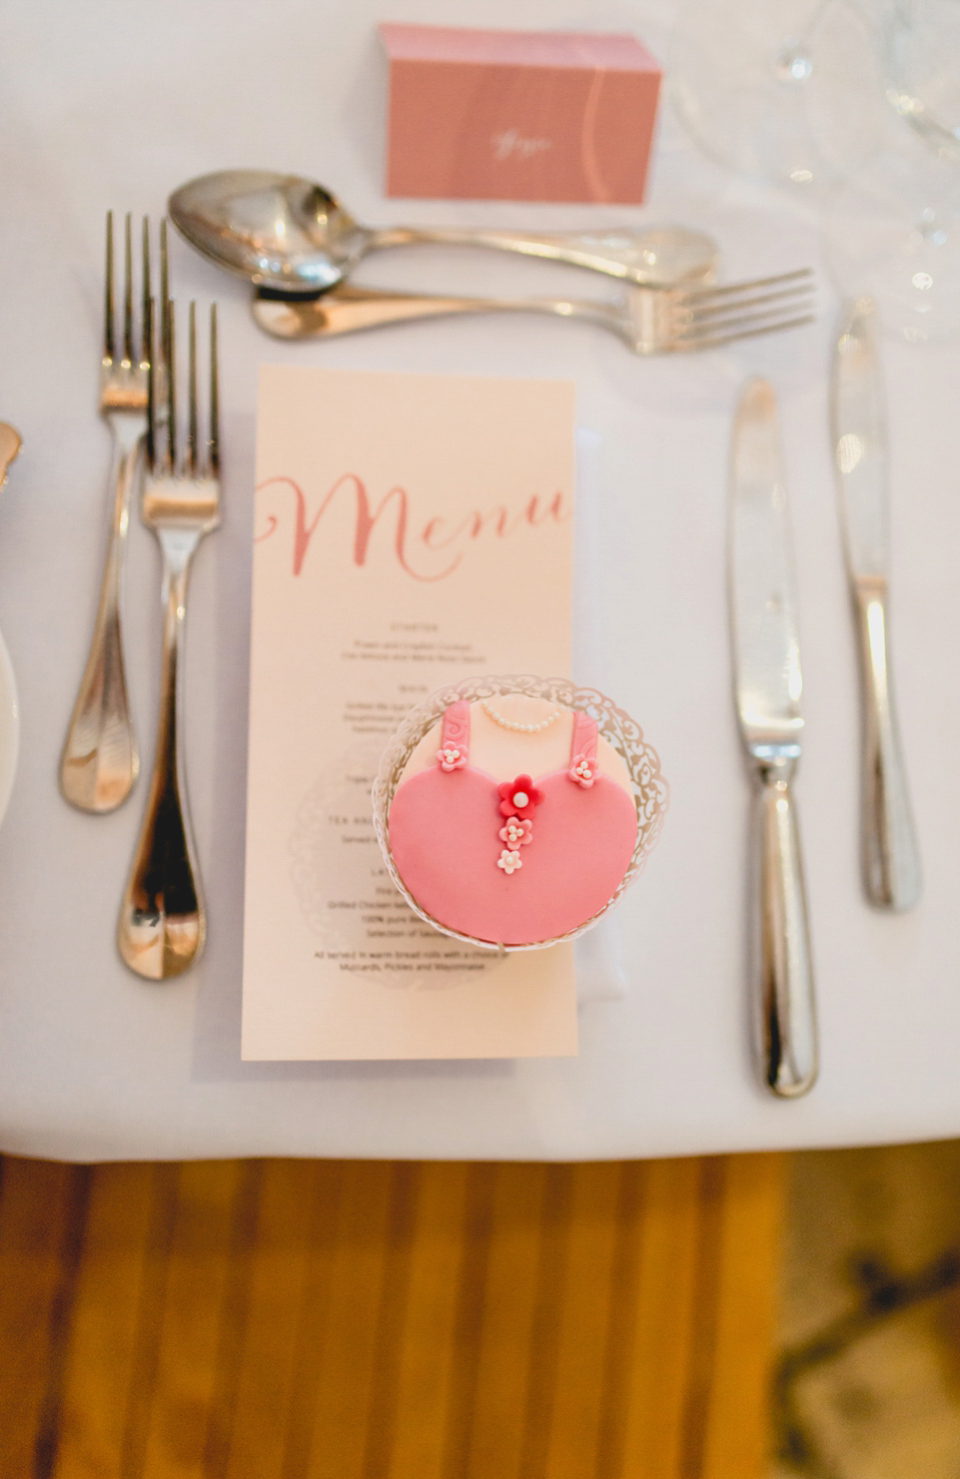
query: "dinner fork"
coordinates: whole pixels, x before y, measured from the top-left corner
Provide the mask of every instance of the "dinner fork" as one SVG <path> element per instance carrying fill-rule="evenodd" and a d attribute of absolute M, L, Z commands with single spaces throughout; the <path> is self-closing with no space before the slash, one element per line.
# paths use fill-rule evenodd
<path fill-rule="evenodd" d="M 183 724 L 183 684 L 182 659 L 189 565 L 202 538 L 219 526 L 219 407 L 216 304 L 210 309 L 209 435 L 203 450 L 199 441 L 196 310 L 191 302 L 189 316 L 187 436 L 183 458 L 177 451 L 175 310 L 172 302 L 164 300 L 161 313 L 161 360 L 165 368 L 165 407 L 159 406 L 153 370 L 150 374 L 147 460 L 141 507 L 142 520 L 158 538 L 163 562 L 161 600 L 164 611 L 160 712 L 155 760 L 146 810 L 122 904 L 117 935 L 120 956 L 133 971 L 147 979 L 160 980 L 181 974 L 200 956 L 206 935 L 206 915 L 190 820 L 181 739 Z"/>
<path fill-rule="evenodd" d="M 139 770 L 138 749 L 129 710 L 123 651 L 119 600 L 131 492 L 137 473 L 143 439 L 147 431 L 149 344 L 146 329 L 150 300 L 150 252 L 148 219 L 142 221 L 142 287 L 139 347 L 135 348 L 131 215 L 126 214 L 124 228 L 124 279 L 121 341 L 116 336 L 113 212 L 106 213 L 105 301 L 104 336 L 100 381 L 100 410 L 110 429 L 113 443 L 110 486 L 113 490 L 110 534 L 92 640 L 61 754 L 59 777 L 62 794 L 71 804 L 86 812 L 103 813 L 117 808 L 130 793 Z M 166 293 L 167 274 L 166 223 L 161 223 L 161 290 Z"/>
<path fill-rule="evenodd" d="M 811 269 L 800 270 L 721 286 L 684 290 L 658 289 L 631 285 L 615 299 L 592 300 L 557 298 L 503 299 L 469 298 L 383 292 L 343 284 L 314 299 L 284 299 L 263 291 L 254 298 L 252 309 L 256 323 L 274 336 L 287 339 L 324 338 L 393 323 L 455 314 L 518 311 L 542 313 L 592 322 L 617 334 L 636 353 L 642 355 L 714 348 L 734 340 L 797 327 L 811 322 L 814 281 Z"/>

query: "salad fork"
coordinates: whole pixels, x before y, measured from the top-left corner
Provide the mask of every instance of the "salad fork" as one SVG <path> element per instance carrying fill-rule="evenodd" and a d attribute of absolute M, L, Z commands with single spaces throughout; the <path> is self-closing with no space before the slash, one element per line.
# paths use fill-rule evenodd
<path fill-rule="evenodd" d="M 121 908 L 117 937 L 120 956 L 133 971 L 150 980 L 162 980 L 182 973 L 199 957 L 205 940 L 206 917 L 189 813 L 181 740 L 183 724 L 182 650 L 190 562 L 203 536 L 219 527 L 219 433 L 216 305 L 210 310 L 209 436 L 202 450 L 199 437 L 195 303 L 190 303 L 187 431 L 184 457 L 178 458 L 177 444 L 174 304 L 166 300 L 162 306 L 161 338 L 166 402 L 162 408 L 155 395 L 156 379 L 151 369 L 147 457 L 141 509 L 142 520 L 157 536 L 163 560 L 162 601 L 164 615 L 160 712 L 155 760 L 146 810 Z"/>
<path fill-rule="evenodd" d="M 316 299 L 286 299 L 263 289 L 252 303 L 253 316 L 262 329 L 281 339 L 324 338 L 393 323 L 459 314 L 513 311 L 535 312 L 588 321 L 614 332 L 638 355 L 714 348 L 735 340 L 801 326 L 812 321 L 813 272 L 808 268 L 790 272 L 721 286 L 682 290 L 630 286 L 616 299 L 596 300 L 542 298 L 520 299 L 465 298 L 377 291 L 341 284 Z"/>
<path fill-rule="evenodd" d="M 147 429 L 148 381 L 150 350 L 146 327 L 150 308 L 150 251 L 148 218 L 142 221 L 142 290 L 139 346 L 135 346 L 131 215 L 126 214 L 124 229 L 124 279 L 121 339 L 117 338 L 114 293 L 114 253 L 113 212 L 106 213 L 105 315 L 100 384 L 100 410 L 110 429 L 114 446 L 109 483 L 113 490 L 110 536 L 90 649 L 68 727 L 59 767 L 60 790 L 67 801 L 86 812 L 103 813 L 117 808 L 128 796 L 139 772 L 138 750 L 128 704 L 119 604 L 121 580 L 131 494 Z M 167 275 L 166 232 L 161 224 L 161 276 L 165 295 Z"/>

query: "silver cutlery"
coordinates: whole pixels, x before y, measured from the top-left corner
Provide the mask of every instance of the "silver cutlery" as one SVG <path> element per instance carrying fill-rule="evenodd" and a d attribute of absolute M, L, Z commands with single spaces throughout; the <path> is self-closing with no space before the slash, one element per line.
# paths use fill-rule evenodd
<path fill-rule="evenodd" d="M 737 711 L 743 740 L 758 786 L 756 831 L 759 865 L 758 987 L 763 1082 L 777 1096 L 796 1097 L 807 1092 L 816 1080 L 818 1055 L 813 971 L 802 858 L 792 783 L 801 752 L 803 725 L 800 704 L 802 686 L 794 568 L 774 390 L 766 380 L 754 379 L 743 390 L 734 424 L 731 459 L 729 577 Z"/>
<path fill-rule="evenodd" d="M 717 244 L 707 234 L 678 226 L 633 228 L 618 226 L 581 232 L 531 233 L 491 228 L 389 227 L 361 227 L 329 191 L 317 183 L 295 176 L 265 171 L 230 170 L 193 179 L 170 195 L 168 215 L 188 242 L 215 263 L 262 286 L 292 294 L 322 292 L 343 280 L 366 255 L 381 249 L 416 244 L 434 244 L 490 248 L 570 264 L 641 284 L 662 285 L 710 281 L 717 259 Z"/>
<path fill-rule="evenodd" d="M 209 437 L 201 448 L 199 433 L 195 305 L 190 304 L 187 433 L 183 458 L 177 455 L 175 307 L 165 300 L 161 327 L 166 401 L 164 416 L 151 391 L 148 463 L 142 494 L 141 517 L 158 539 L 163 561 L 162 601 L 164 616 L 160 712 L 155 759 L 147 805 L 118 924 L 118 949 L 127 966 L 143 977 L 157 981 L 181 974 L 198 958 L 205 940 L 206 916 L 190 821 L 182 747 L 183 711 L 182 655 L 189 567 L 201 539 L 219 526 L 219 413 L 216 307 L 210 309 Z"/>
<path fill-rule="evenodd" d="M 640 355 L 714 348 L 735 340 L 801 326 L 812 321 L 813 274 L 808 268 L 779 275 L 712 288 L 671 290 L 630 287 L 616 300 L 528 299 L 486 299 L 381 292 L 342 285 L 315 299 L 281 299 L 262 293 L 253 300 L 252 311 L 257 324 L 273 336 L 286 339 L 323 338 L 414 320 L 472 313 L 531 312 L 587 321 L 614 332 L 634 352 Z"/>
<path fill-rule="evenodd" d="M 879 360 L 877 311 L 872 298 L 861 298 L 848 303 L 843 310 L 834 356 L 831 403 L 832 436 L 847 568 L 858 630 L 863 706 L 862 805 L 862 864 L 865 893 L 872 904 L 888 910 L 906 910 L 917 904 L 922 888 L 920 859 L 900 741 L 890 667 L 888 596 L 889 558 L 889 500 L 886 416 Z"/>
<path fill-rule="evenodd" d="M 128 703 L 120 612 L 120 593 L 131 493 L 147 428 L 149 348 L 145 330 L 150 300 L 150 257 L 148 221 L 142 223 L 142 285 L 139 333 L 135 335 L 131 218 L 127 213 L 124 229 L 124 282 L 119 337 L 115 310 L 113 215 L 107 212 L 104 337 L 100 381 L 100 410 L 111 432 L 113 450 L 110 477 L 111 498 L 109 539 L 91 645 L 64 742 L 59 771 L 60 789 L 66 800 L 83 811 L 100 814 L 115 809 L 129 796 L 139 770 L 138 749 Z M 162 276 L 166 274 L 165 236 L 161 237 Z"/>

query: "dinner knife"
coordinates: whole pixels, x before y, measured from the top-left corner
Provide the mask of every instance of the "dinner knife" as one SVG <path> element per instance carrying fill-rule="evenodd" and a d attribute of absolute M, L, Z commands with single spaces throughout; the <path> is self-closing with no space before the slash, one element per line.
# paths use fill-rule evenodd
<path fill-rule="evenodd" d="M 792 783 L 801 752 L 803 721 L 800 706 L 802 688 L 795 579 L 775 393 L 769 382 L 753 378 L 743 390 L 734 421 L 730 477 L 729 572 L 736 703 L 743 740 L 757 783 L 755 827 L 759 867 L 756 971 L 763 1081 L 775 1095 L 798 1097 L 811 1089 L 819 1070 L 812 959 L 801 847 Z"/>
<path fill-rule="evenodd" d="M 887 602 L 889 563 L 889 495 L 885 404 L 879 362 L 877 311 L 872 298 L 859 298 L 848 303 L 843 311 L 834 354 L 832 390 L 832 437 L 847 566 L 857 623 L 862 681 L 862 860 L 864 887 L 870 903 L 888 910 L 907 910 L 918 902 L 922 885 L 921 865 L 899 735 L 891 680 Z"/>

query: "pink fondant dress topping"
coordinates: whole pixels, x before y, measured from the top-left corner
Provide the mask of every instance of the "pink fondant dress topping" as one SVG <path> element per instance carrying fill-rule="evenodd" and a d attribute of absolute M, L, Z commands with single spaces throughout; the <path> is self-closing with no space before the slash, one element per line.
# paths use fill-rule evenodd
<path fill-rule="evenodd" d="M 534 780 L 528 773 L 502 783 L 469 764 L 470 704 L 461 699 L 445 710 L 436 765 L 399 783 L 389 815 L 390 846 L 398 873 L 418 905 L 441 925 L 480 940 L 507 945 L 530 944 L 557 938 L 587 922 L 609 902 L 628 868 L 637 838 L 636 808 L 631 794 L 597 769 L 597 723 L 576 710 L 569 767 Z"/>

